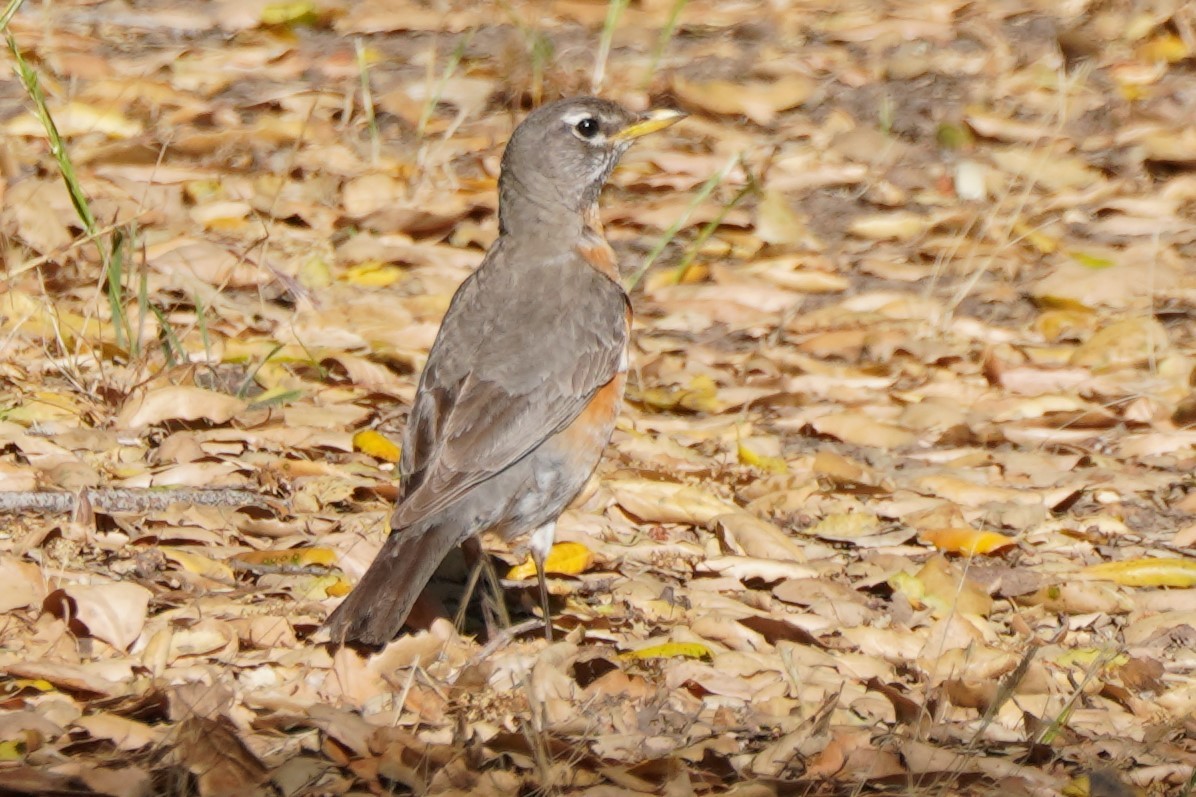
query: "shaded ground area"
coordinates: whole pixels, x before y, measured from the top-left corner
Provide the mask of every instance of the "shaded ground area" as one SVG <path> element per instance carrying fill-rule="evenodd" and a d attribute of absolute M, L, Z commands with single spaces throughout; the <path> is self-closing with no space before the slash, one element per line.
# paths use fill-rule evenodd
<path fill-rule="evenodd" d="M 27 77 L 0 83 L 3 273 L 0 283 L 0 674 L 0 792 L 103 795 L 608 794 L 1192 794 L 1196 761 L 1196 330 L 1194 16 L 1183 4 L 915 3 L 548 2 L 544 3 L 27 3 L 9 26 Z M 548 646 L 535 628 L 488 640 L 479 631 L 496 598 L 485 590 L 461 634 L 445 619 L 368 657 L 309 639 L 378 550 L 393 497 L 397 446 L 418 373 L 450 296 L 496 235 L 494 187 L 502 144 L 525 110 L 546 99 L 593 90 L 637 108 L 674 105 L 691 118 L 630 152 L 604 197 L 604 223 L 633 290 L 637 317 L 630 399 L 599 475 L 562 521 L 552 587 L 562 640 Z M 530 617 L 536 594 L 518 549 L 487 539 L 516 622 Z M 39 79 L 83 199 L 72 201 L 37 113 L 29 76 Z M 463 573 L 450 561 L 440 587 L 455 599 Z"/>

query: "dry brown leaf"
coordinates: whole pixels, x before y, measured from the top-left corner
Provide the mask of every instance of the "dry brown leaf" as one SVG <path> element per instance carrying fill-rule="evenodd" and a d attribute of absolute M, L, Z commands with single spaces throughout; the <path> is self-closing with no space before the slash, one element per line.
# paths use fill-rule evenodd
<path fill-rule="evenodd" d="M 1099 330 L 1075 351 L 1069 361 L 1073 365 L 1088 367 L 1098 371 L 1123 366 L 1131 366 L 1161 359 L 1167 352 L 1169 343 L 1166 329 L 1154 318 L 1145 317 L 1121 320 Z"/>
<path fill-rule="evenodd" d="M 673 78 L 673 90 L 685 103 L 717 114 L 744 115 L 759 125 L 769 125 L 780 112 L 800 106 L 812 95 L 815 88 L 814 82 L 807 77 L 796 75 L 788 75 L 771 82 L 756 82 L 713 80 L 692 82 L 680 76 Z"/>
<path fill-rule="evenodd" d="M 983 617 L 992 610 L 993 599 L 976 584 L 960 569 L 951 564 L 944 556 L 933 556 L 913 577 L 903 573 L 893 577 L 893 585 L 914 602 L 926 605 L 939 617 L 948 617 L 954 612 Z"/>
<path fill-rule="evenodd" d="M 116 422 L 121 428 L 140 429 L 170 420 L 205 421 L 216 424 L 228 423 L 247 407 L 246 401 L 233 396 L 186 385 L 173 385 L 148 390 L 127 401 L 122 408 Z"/>
<path fill-rule="evenodd" d="M 83 716 L 75 720 L 74 725 L 84 730 L 94 739 L 100 739 L 112 742 L 118 749 L 132 751 L 160 744 L 168 738 L 169 729 L 161 726 L 150 725 L 114 714 L 105 712 Z"/>
<path fill-rule="evenodd" d="M 41 569 L 32 563 L 23 562 L 7 554 L 0 556 L 0 583 L 4 584 L 4 589 L 0 593 L 0 613 L 6 614 L 20 608 L 31 607 L 40 607 L 47 591 L 47 587 Z M 0 489 L 4 484 L 3 471 L 0 469 Z"/>
<path fill-rule="evenodd" d="M 737 507 L 698 488 L 678 483 L 641 480 L 616 480 L 606 483 L 617 501 L 624 509 L 641 519 L 648 522 L 706 524 L 718 516 L 739 511 Z"/>
<path fill-rule="evenodd" d="M 814 578 L 818 572 L 812 568 L 793 562 L 745 556 L 722 556 L 705 559 L 697 564 L 694 571 L 724 574 L 743 581 L 756 580 L 774 582 L 784 579 Z"/>
<path fill-rule="evenodd" d="M 727 544 L 733 551 L 757 558 L 797 562 L 803 562 L 807 559 L 803 548 L 780 528 L 774 524 L 742 510 L 717 516 L 714 520 L 718 525 Z"/>
<path fill-rule="evenodd" d="M 821 416 L 811 421 L 811 426 L 821 434 L 825 434 L 855 445 L 892 449 L 900 448 L 914 444 L 918 438 L 912 433 L 893 425 L 874 420 L 861 413 L 841 413 Z"/>
<path fill-rule="evenodd" d="M 101 133 L 112 138 L 122 139 L 137 136 L 143 131 L 143 126 L 138 120 L 130 119 L 111 107 L 99 108 L 82 102 L 72 101 L 51 111 L 57 133 L 64 137 L 72 137 L 92 133 Z M 42 137 L 46 134 L 42 122 L 32 111 L 9 121 L 5 126 L 5 131 L 8 135 Z"/>
<path fill-rule="evenodd" d="M 73 601 L 73 617 L 84 624 L 91 636 L 103 640 L 119 650 L 127 650 L 138 638 L 145 625 L 148 606 L 152 593 L 140 585 L 124 582 L 63 586 L 63 592 Z"/>

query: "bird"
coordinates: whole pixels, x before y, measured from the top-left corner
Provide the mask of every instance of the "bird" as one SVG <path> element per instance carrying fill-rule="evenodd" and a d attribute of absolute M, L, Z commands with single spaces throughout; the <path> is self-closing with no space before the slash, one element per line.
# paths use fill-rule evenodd
<path fill-rule="evenodd" d="M 634 141 L 678 122 L 686 113 L 665 107 L 637 114 L 607 99 L 586 96 L 558 100 L 532 111 L 511 134 L 501 160 L 498 187 L 498 235 L 479 265 L 455 292 L 424 365 L 403 438 L 399 466 L 400 484 L 388 538 L 360 581 L 324 623 L 332 642 L 384 646 L 400 633 L 415 602 L 448 552 L 489 530 L 510 539 L 526 534 L 537 572 L 546 638 L 553 638 L 543 563 L 553 543 L 557 518 L 586 485 L 610 439 L 622 401 L 628 366 L 631 306 L 599 217 L 599 195 L 615 166 Z"/>

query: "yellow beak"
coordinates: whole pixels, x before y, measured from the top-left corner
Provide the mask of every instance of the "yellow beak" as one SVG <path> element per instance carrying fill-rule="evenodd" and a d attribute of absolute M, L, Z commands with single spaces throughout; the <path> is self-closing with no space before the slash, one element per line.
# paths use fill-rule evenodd
<path fill-rule="evenodd" d="M 629 141 L 665 129 L 689 115 L 681 110 L 667 109 L 655 109 L 644 114 L 636 121 L 627 126 L 613 135 L 612 139 L 616 141 Z"/>

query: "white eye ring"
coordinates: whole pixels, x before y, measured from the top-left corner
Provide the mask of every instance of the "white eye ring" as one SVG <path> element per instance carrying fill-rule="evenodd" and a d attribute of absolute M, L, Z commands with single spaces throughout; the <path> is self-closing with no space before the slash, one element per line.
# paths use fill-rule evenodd
<path fill-rule="evenodd" d="M 562 119 L 569 126 L 572 133 L 581 140 L 591 144 L 603 144 L 607 137 L 602 133 L 599 119 L 588 111 L 578 111 L 567 115 Z"/>

